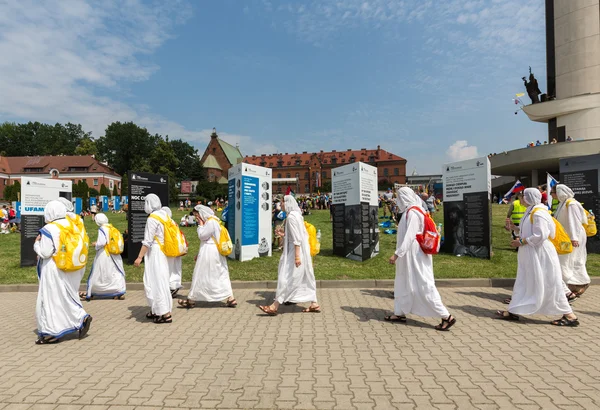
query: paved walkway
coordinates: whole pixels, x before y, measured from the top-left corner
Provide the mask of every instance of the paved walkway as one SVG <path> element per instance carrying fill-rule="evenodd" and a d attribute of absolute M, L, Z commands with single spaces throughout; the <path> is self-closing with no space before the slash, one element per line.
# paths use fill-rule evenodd
<path fill-rule="evenodd" d="M 35 346 L 34 293 L 2 293 L 0 299 L 3 332 L 0 336 L 0 408 L 60 409 L 241 408 L 332 408 L 515 409 L 600 409 L 600 287 L 593 287 L 574 305 L 583 325 L 577 329 L 548 326 L 546 317 L 505 323 L 490 318 L 510 291 L 495 288 L 445 288 L 440 290 L 445 303 L 459 320 L 451 332 L 437 332 L 432 328 L 439 320 L 414 318 L 406 325 L 383 322 L 383 317 L 392 306 L 389 290 L 327 289 L 318 290 L 323 314 L 304 314 L 295 306 L 282 307 L 282 315 L 264 318 L 255 306 L 272 297 L 273 293 L 239 289 L 237 310 L 203 305 L 192 310 L 174 310 L 174 324 L 156 325 L 143 318 L 147 310 L 142 291 L 130 292 L 125 301 L 93 301 L 84 305 L 94 319 L 89 336 L 83 340 L 66 340 L 56 345 Z"/>

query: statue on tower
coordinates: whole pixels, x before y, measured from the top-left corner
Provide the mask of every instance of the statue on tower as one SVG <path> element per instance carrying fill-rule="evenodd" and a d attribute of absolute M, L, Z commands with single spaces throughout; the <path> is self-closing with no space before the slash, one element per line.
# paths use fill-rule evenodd
<path fill-rule="evenodd" d="M 539 89 L 537 80 L 534 76 L 532 72 L 531 67 L 529 67 L 529 82 L 527 82 L 526 77 L 522 77 L 527 92 L 533 104 L 540 102 L 539 97 L 541 93 L 540 89 Z"/>

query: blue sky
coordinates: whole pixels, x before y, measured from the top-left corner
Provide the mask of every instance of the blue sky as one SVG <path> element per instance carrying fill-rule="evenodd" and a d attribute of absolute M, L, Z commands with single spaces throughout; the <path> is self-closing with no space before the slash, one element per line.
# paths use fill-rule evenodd
<path fill-rule="evenodd" d="M 546 136 L 546 125 L 531 123 L 523 113 L 514 114 L 513 96 L 524 89 L 521 79 L 531 65 L 545 91 L 544 0 L 317 0 L 313 1 L 237 0 L 204 1 L 80 0 L 0 0 L 0 121 L 80 122 L 98 138 L 111 121 L 133 121 L 156 133 L 187 140 L 203 151 L 213 126 L 226 141 L 239 144 L 244 154 L 373 148 L 378 145 L 408 160 L 407 172 L 439 172 L 443 163 L 523 147 L 529 142 Z"/>

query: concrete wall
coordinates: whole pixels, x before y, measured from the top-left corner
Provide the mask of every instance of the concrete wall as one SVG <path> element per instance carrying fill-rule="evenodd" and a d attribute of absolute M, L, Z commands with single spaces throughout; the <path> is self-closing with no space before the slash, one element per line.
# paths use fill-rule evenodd
<path fill-rule="evenodd" d="M 570 114 L 557 117 L 557 127 L 566 126 L 566 135 L 571 136 L 574 140 L 589 139 L 596 139 L 600 138 L 600 108 L 591 108 L 591 109 L 580 111 Z"/>
<path fill-rule="evenodd" d="M 556 94 L 557 100 L 583 94 L 600 92 L 600 15 L 599 0 L 555 0 L 554 4 L 555 20 L 556 85 Z M 567 133 L 571 132 L 567 127 Z"/>

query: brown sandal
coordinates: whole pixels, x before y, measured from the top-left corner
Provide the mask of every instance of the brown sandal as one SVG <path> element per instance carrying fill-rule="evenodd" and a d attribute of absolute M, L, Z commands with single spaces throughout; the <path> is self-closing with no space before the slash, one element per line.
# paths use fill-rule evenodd
<path fill-rule="evenodd" d="M 270 307 L 272 306 L 258 306 L 258 308 L 266 314 L 270 316 L 275 316 L 278 314 L 277 310 L 274 310 Z"/>
<path fill-rule="evenodd" d="M 232 308 L 236 308 L 238 304 L 235 298 L 226 301 L 226 307 Z"/>
<path fill-rule="evenodd" d="M 311 307 L 302 310 L 302 312 L 307 313 L 321 313 L 321 307 L 318 305 L 315 307 L 309 306 Z"/>
<path fill-rule="evenodd" d="M 179 301 L 178 299 L 178 304 L 182 307 L 187 309 L 194 308 L 196 303 L 188 299 L 180 299 Z"/>

